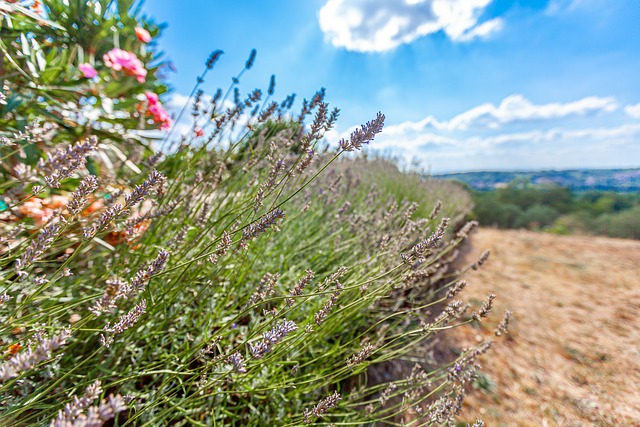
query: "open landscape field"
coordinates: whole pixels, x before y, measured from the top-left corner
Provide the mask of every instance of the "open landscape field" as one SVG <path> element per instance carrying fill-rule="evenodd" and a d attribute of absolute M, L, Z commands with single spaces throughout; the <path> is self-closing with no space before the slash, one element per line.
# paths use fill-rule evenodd
<path fill-rule="evenodd" d="M 640 425 L 640 263 L 640 242 L 617 239 L 554 235 L 524 231 L 505 231 L 484 228 L 472 235 L 472 248 L 467 260 L 475 260 L 482 250 L 490 249 L 492 253 L 489 262 L 468 277 L 467 298 L 483 299 L 488 291 L 497 294 L 494 313 L 502 313 L 506 307 L 514 311 L 507 340 L 498 340 L 490 356 L 484 359 L 480 387 L 466 399 L 460 419 L 469 420 L 478 415 L 490 426 L 636 426 Z M 493 329 L 456 328 L 455 333 L 457 338 L 470 344 L 493 333 Z"/>

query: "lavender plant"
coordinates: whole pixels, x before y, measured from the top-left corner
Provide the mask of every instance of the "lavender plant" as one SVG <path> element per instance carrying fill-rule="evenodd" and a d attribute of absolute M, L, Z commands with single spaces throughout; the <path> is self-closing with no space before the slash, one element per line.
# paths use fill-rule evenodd
<path fill-rule="evenodd" d="M 8 425 L 272 425 L 440 425 L 453 419 L 478 368 L 478 357 L 488 349 L 489 342 L 442 361 L 425 357 L 437 333 L 486 318 L 493 296 L 474 314 L 456 299 L 465 284 L 458 279 L 465 269 L 453 268 L 457 250 L 474 224 L 455 232 L 468 206 L 468 196 L 452 184 L 427 182 L 416 176 L 406 176 L 384 161 L 340 156 L 373 143 L 384 124 L 382 113 L 336 145 L 326 144 L 322 137 L 335 123 L 339 110 L 330 111 L 321 89 L 293 113 L 294 96 L 276 103 L 274 78 L 266 92 L 255 90 L 243 97 L 239 89 L 242 76 L 255 62 L 254 52 L 226 91 L 219 90 L 209 101 L 194 88 L 193 125 L 185 135 L 168 134 L 164 146 L 175 149 L 140 160 L 138 177 L 92 175 L 73 141 L 65 149 L 50 152 L 49 160 L 73 151 L 73 167 L 56 167 L 52 160 L 35 165 L 33 180 L 46 175 L 38 207 L 18 176 L 0 187 L 5 210 L 0 215 L 5 240 L 0 251 L 0 344 L 8 356 L 0 363 L 0 425 Z M 395 189 L 406 179 L 414 180 L 416 190 L 405 200 Z M 387 377 L 379 374 L 394 364 L 410 369 Z M 106 148 L 98 141 L 90 146 L 97 156 Z M 215 51 L 205 66 L 209 70 L 221 55 Z M 505 334 L 508 318 L 497 327 Z M 53 197 L 65 199 L 54 208 Z"/>

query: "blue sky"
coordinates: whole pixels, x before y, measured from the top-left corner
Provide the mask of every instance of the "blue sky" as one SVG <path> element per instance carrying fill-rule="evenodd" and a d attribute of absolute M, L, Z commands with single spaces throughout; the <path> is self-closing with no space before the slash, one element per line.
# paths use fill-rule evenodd
<path fill-rule="evenodd" d="M 276 98 L 282 99 L 290 92 L 309 99 L 321 86 L 327 88 L 327 101 L 342 110 L 336 130 L 326 136 L 333 143 L 358 125 L 373 118 L 378 110 L 387 116 L 385 131 L 371 144 L 372 148 L 416 159 L 434 173 L 466 170 L 640 167 L 640 2 L 636 0 L 308 0 L 256 1 L 189 0 L 147 0 L 144 10 L 148 15 L 169 25 L 158 43 L 177 68 L 170 81 L 174 89 L 174 105 L 189 93 L 211 50 L 220 49 L 226 52 L 207 79 L 204 90 L 212 94 L 217 87 L 225 88 L 243 66 L 252 47 L 259 51 L 254 68 L 243 78 L 241 88 L 245 94 L 255 87 L 266 88 L 272 73 L 277 77 Z"/>

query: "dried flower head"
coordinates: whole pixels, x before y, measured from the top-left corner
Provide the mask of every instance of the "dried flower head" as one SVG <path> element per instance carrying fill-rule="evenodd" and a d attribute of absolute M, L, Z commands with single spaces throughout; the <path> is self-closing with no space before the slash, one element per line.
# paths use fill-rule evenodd
<path fill-rule="evenodd" d="M 130 312 L 122 316 L 117 323 L 112 326 L 108 322 L 103 329 L 105 333 L 108 333 L 108 337 L 101 333 L 100 340 L 102 345 L 108 348 L 114 340 L 113 334 L 114 335 L 121 333 L 133 326 L 139 319 L 142 314 L 146 312 L 146 300 L 143 299 L 140 303 L 135 306 Z"/>
<path fill-rule="evenodd" d="M 306 407 L 303 412 L 303 419 L 305 424 L 309 424 L 313 422 L 317 418 L 327 413 L 330 409 L 335 408 L 341 399 L 340 394 L 335 390 L 333 394 L 323 399 L 310 410 L 309 411 Z"/>
<path fill-rule="evenodd" d="M 510 319 L 512 314 L 510 310 L 506 310 L 504 316 L 502 320 L 497 326 L 495 330 L 495 334 L 496 336 L 500 336 L 503 334 L 508 334 L 508 328 Z"/>

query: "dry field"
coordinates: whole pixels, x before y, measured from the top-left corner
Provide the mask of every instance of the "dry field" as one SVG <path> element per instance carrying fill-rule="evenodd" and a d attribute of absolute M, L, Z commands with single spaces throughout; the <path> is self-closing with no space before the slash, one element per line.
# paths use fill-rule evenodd
<path fill-rule="evenodd" d="M 494 348 L 481 360 L 486 377 L 479 384 L 483 385 L 468 397 L 460 419 L 470 421 L 477 414 L 490 426 L 640 426 L 640 242 L 597 237 L 561 236 L 533 232 L 481 229 L 472 236 L 472 248 L 467 260 L 474 260 L 484 248 L 492 251 L 489 262 L 468 277 L 467 298 L 481 300 L 491 291 L 498 295 L 494 307 L 493 321 L 497 322 L 507 307 L 514 311 L 508 339 L 496 339 Z M 493 330 L 488 324 L 478 328 L 455 328 L 455 338 L 469 344 L 491 334 Z"/>

